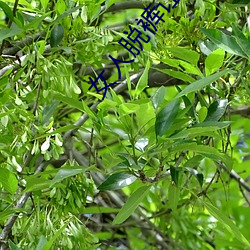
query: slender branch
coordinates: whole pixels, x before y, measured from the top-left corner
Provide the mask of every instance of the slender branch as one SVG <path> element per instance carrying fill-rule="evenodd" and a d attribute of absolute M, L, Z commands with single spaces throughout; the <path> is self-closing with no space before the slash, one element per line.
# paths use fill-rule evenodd
<path fill-rule="evenodd" d="M 14 214 L 10 217 L 9 218 L 4 226 L 0 235 L 0 242 L 6 238 L 9 234 L 10 233 L 13 226 L 18 216 L 17 214 Z M 17 202 L 14 208 L 15 209 L 19 209 L 23 207 L 27 201 L 29 197 L 31 194 L 31 192 L 27 192 L 26 194 L 25 192 Z M 37 174 L 44 171 L 44 170 L 48 164 L 48 162 L 44 162 L 36 169 L 35 174 Z"/>
<path fill-rule="evenodd" d="M 19 0 L 15 0 L 15 1 L 12 13 L 13 13 L 13 16 L 15 16 Z M 2 55 L 2 53 L 6 43 L 6 42 L 5 38 L 2 42 L 2 44 L 0 50 L 0 55 Z M 12 20 L 9 19 L 8 22 L 8 27 L 10 28 L 12 24 Z"/>
<path fill-rule="evenodd" d="M 142 2 L 130 1 L 128 2 L 122 2 L 116 3 L 111 6 L 107 9 L 106 8 L 104 5 L 101 9 L 101 11 L 103 11 L 105 13 L 113 12 L 124 11 L 126 9 L 144 9 L 149 4 L 143 4 Z M 155 2 L 152 7 L 157 5 Z"/>
<path fill-rule="evenodd" d="M 21 66 L 20 63 L 21 62 L 22 62 L 26 59 L 27 55 L 25 55 L 21 57 L 20 56 L 19 60 L 15 60 L 12 64 L 8 65 L 1 69 L 0 70 L 0 77 L 4 75 L 7 71 L 14 69 L 14 70 L 19 68 Z M 51 48 L 50 45 L 46 45 L 45 48 L 45 53 L 49 52 Z"/>
<path fill-rule="evenodd" d="M 230 170 L 222 163 L 223 164 L 219 164 L 219 167 L 226 171 L 230 176 L 230 177 L 238 182 L 240 186 L 242 186 L 246 191 L 250 192 L 250 186 L 237 174 L 234 170 Z"/>
<path fill-rule="evenodd" d="M 40 33 L 37 33 L 32 36 L 28 36 L 24 39 L 13 44 L 13 47 L 7 48 L 3 50 L 3 55 L 15 55 L 18 51 L 22 49 L 26 46 L 31 45 L 33 42 L 38 40 L 43 37 L 47 33 L 43 32 L 38 32 Z"/>

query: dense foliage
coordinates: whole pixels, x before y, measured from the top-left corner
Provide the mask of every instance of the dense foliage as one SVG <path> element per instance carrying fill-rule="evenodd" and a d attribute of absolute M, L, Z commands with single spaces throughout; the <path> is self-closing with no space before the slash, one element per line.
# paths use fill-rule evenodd
<path fill-rule="evenodd" d="M 39 250 L 58 249 L 218 249 L 250 249 L 250 194 L 249 148 L 250 144 L 250 100 L 249 67 L 250 47 L 248 1 L 244 0 L 217 1 L 213 0 L 181 0 L 169 13 L 165 10 L 164 21 L 158 23 L 155 35 L 138 25 L 136 21 L 148 5 L 156 6 L 158 1 L 74 0 L 9 0 L 0 2 L 0 130 L 1 134 L 0 147 L 0 249 L 35 249 Z M 121 38 L 126 38 L 125 31 L 129 32 L 129 27 L 138 28 L 144 37 L 150 37 L 150 41 L 142 43 L 143 51 L 137 41 L 134 45 L 141 52 L 135 57 L 119 43 Z M 104 90 L 97 93 L 94 87 L 89 90 L 91 83 L 89 77 L 95 79 L 105 69 L 104 79 L 110 84 L 117 81 L 108 91 L 103 101 Z M 130 63 L 119 63 L 121 74 L 109 55 L 124 61 L 135 60 Z M 105 86 L 101 78 L 97 83 L 100 89 Z M 176 2 L 162 2 L 165 7 Z"/>

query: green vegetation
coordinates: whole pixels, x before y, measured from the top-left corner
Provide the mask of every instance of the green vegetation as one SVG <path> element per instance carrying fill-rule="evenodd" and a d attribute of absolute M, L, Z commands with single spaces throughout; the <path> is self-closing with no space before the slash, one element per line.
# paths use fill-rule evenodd
<path fill-rule="evenodd" d="M 250 78 L 249 74 L 250 40 L 250 26 L 249 1 L 243 0 L 218 1 L 214 0 L 181 0 L 169 14 L 165 9 L 164 22 L 157 23 L 157 33 L 153 34 L 137 25 L 135 19 L 140 17 L 150 1 L 82 0 L 8 0 L 0 2 L 0 197 L 0 249 L 22 250 L 75 249 L 124 249 L 139 250 L 143 249 L 186 250 L 200 249 L 239 250 L 250 249 L 250 171 L 249 167 L 250 155 Z M 135 57 L 119 44 L 119 39 L 128 37 L 122 32 L 129 31 L 129 25 L 140 30 L 143 38 L 150 37 L 149 43 L 142 42 L 143 50 Z M 89 78 L 96 79 L 104 68 L 106 84 L 118 83 L 108 88 L 106 96 L 102 102 L 104 91 L 88 90 L 91 85 Z M 135 60 L 131 63 L 120 63 L 121 80 L 117 68 L 108 55 L 123 61 Z M 104 83 L 99 79 L 98 88 L 104 87 Z M 135 47 L 140 50 L 140 44 L 136 41 Z M 161 2 L 166 6 L 172 2 Z"/>

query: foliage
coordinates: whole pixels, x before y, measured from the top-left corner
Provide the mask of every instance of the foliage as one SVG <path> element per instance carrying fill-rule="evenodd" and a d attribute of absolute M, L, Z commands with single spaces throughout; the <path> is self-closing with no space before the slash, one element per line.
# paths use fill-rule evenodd
<path fill-rule="evenodd" d="M 249 176 L 250 118 L 249 53 L 250 49 L 248 1 L 182 0 L 177 6 L 164 16 L 164 22 L 158 23 L 155 36 L 140 28 L 143 35 L 150 35 L 150 42 L 143 44 L 143 51 L 135 58 L 118 43 L 129 26 L 137 27 L 133 20 L 141 15 L 149 1 L 61 0 L 55 1 L 9 0 L 0 2 L 0 109 L 0 130 L 1 134 L 0 151 L 0 221 L 1 225 L 0 238 L 1 249 L 178 249 L 250 249 L 249 215 L 250 193 Z M 108 84 L 118 82 L 108 89 L 106 97 L 102 102 L 102 91 L 97 93 L 90 85 L 89 77 L 97 78 L 103 68 L 106 73 L 105 78 Z M 136 59 L 131 63 L 119 63 L 122 77 L 119 81 L 117 68 L 107 55 L 126 60 Z"/>

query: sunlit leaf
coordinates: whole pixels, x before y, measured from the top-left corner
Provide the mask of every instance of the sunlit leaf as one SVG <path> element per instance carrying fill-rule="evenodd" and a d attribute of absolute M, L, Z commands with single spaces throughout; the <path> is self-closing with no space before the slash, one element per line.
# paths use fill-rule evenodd
<path fill-rule="evenodd" d="M 120 189 L 131 184 L 132 183 L 137 179 L 134 175 L 122 172 L 117 173 L 113 174 L 106 179 L 98 188 L 100 190 L 115 190 Z"/>
<path fill-rule="evenodd" d="M 142 91 L 147 87 L 148 83 L 148 73 L 150 65 L 150 60 L 148 60 L 145 68 L 144 71 L 141 76 L 137 84 L 134 95 L 135 95 L 136 99 Z"/>
<path fill-rule="evenodd" d="M 157 109 L 160 105 L 164 99 L 166 92 L 166 87 L 162 86 L 155 92 L 155 93 L 152 98 L 151 98 L 154 109 L 157 110 Z"/>
<path fill-rule="evenodd" d="M 14 194 L 16 191 L 18 187 L 18 181 L 16 177 L 12 172 L 7 169 L 3 168 L 0 168 L 0 182 L 5 189 L 12 194 Z"/>
<path fill-rule="evenodd" d="M 225 51 L 221 49 L 218 49 L 209 54 L 205 61 L 205 69 L 206 75 L 210 75 L 220 69 L 223 64 L 225 53 Z"/>

